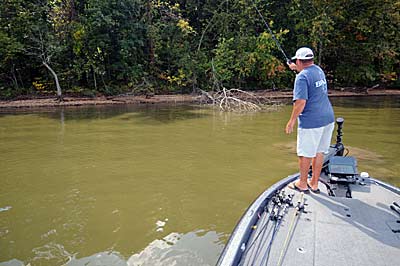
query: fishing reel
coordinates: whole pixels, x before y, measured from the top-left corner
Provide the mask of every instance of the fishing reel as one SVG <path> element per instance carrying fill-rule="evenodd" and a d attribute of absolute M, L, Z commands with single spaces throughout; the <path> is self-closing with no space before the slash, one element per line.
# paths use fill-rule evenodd
<path fill-rule="evenodd" d="M 276 196 L 277 196 L 277 199 L 276 199 L 279 203 L 280 204 L 288 204 L 289 206 L 293 206 L 293 202 L 292 202 L 294 195 L 294 193 L 293 193 L 286 195 L 285 190 L 282 190 L 278 192 Z"/>
<path fill-rule="evenodd" d="M 271 211 L 270 220 L 272 220 L 276 221 L 282 218 L 287 209 L 294 206 L 293 201 L 294 193 L 293 193 L 286 195 L 285 191 L 283 190 L 279 190 L 281 191 L 277 191 L 273 198 L 271 199 L 272 203 L 272 207 Z"/>

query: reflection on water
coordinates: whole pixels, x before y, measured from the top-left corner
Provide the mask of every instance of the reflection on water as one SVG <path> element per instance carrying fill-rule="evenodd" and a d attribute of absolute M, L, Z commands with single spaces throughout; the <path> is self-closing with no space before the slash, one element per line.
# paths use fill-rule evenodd
<path fill-rule="evenodd" d="M 145 266 L 162 265 L 211 265 L 215 264 L 218 254 L 222 252 L 223 244 L 218 242 L 219 237 L 217 233 L 212 231 L 204 232 L 198 231 L 200 232 L 193 232 L 185 234 L 172 233 L 160 240 L 158 239 L 152 242 L 141 252 L 130 257 L 126 263 L 130 266 L 134 266 L 141 265 Z M 208 249 L 204 249 L 207 245 Z"/>
<path fill-rule="evenodd" d="M 178 266 L 195 265 L 202 266 L 215 264 L 218 256 L 222 251 L 224 244 L 219 241 L 219 235 L 215 232 L 211 231 L 207 232 L 201 231 L 184 234 L 171 233 L 161 239 L 157 239 L 152 242 L 140 252 L 131 256 L 127 259 L 120 253 L 112 250 L 100 252 L 86 257 L 78 258 L 73 254 L 68 253 L 62 245 L 53 243 L 34 249 L 35 257 L 31 262 L 32 265 L 39 264 L 46 262 L 53 265 L 78 266 L 96 265 L 125 266 L 165 266 L 174 265 Z M 14 259 L 0 263 L 0 266 L 25 266 L 24 262 L 16 259 Z"/>
<path fill-rule="evenodd" d="M 296 135 L 287 136 L 283 130 L 291 110 L 289 105 L 277 111 L 253 114 L 228 114 L 194 106 L 123 106 L 53 109 L 17 114 L 1 114 L 0 122 L 0 265 L 86 265 L 90 264 L 99 265 L 214 265 L 224 244 L 240 216 L 257 195 L 276 181 L 298 170 L 294 151 Z M 395 185 L 400 185 L 400 165 L 397 159 L 400 154 L 400 108 L 398 99 L 333 99 L 336 116 L 345 116 L 344 141 L 348 146 L 350 153 L 358 158 L 359 169 Z"/>
<path fill-rule="evenodd" d="M 222 252 L 223 244 L 218 242 L 219 236 L 214 232 L 200 232 L 192 232 L 185 234 L 171 233 L 163 238 L 154 240 L 143 250 L 139 253 L 133 255 L 126 260 L 122 255 L 114 251 L 102 252 L 86 257 L 77 259 L 72 257 L 66 264 L 66 266 L 104 265 L 123 266 L 160 266 L 179 265 L 183 266 L 188 265 L 213 265 L 217 259 L 218 254 Z M 209 247 L 206 249 L 203 247 Z"/>

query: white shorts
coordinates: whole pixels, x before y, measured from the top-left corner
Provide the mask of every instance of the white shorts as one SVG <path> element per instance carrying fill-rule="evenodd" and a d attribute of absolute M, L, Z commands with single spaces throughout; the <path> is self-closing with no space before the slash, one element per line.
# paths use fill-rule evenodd
<path fill-rule="evenodd" d="M 308 128 L 306 129 L 302 128 L 298 128 L 297 135 L 297 155 L 303 157 L 312 158 L 316 157 L 316 153 L 328 153 L 334 128 L 334 122 L 325 126 L 318 128 Z"/>

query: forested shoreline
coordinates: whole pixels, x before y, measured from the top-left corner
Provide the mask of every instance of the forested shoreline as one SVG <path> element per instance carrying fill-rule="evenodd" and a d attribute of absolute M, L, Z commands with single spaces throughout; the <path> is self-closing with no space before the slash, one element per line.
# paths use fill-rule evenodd
<path fill-rule="evenodd" d="M 299 46 L 310 46 L 315 52 L 315 61 L 325 69 L 331 87 L 348 86 L 372 87 L 382 83 L 386 87 L 399 87 L 400 58 L 399 54 L 400 2 L 396 0 L 340 0 L 336 1 L 316 0 L 263 0 L 201 1 L 197 0 L 163 1 L 151 0 L 3 0 L 0 5 L 0 99 L 8 99 L 23 95 L 76 95 L 85 96 L 131 94 L 159 94 L 188 93 L 199 90 L 209 91 L 214 89 L 217 83 L 229 88 L 239 88 L 243 90 L 270 89 L 281 90 L 292 86 L 294 75 L 286 66 L 285 59 L 256 10 L 258 9 L 273 31 L 288 56 L 293 55 Z"/>

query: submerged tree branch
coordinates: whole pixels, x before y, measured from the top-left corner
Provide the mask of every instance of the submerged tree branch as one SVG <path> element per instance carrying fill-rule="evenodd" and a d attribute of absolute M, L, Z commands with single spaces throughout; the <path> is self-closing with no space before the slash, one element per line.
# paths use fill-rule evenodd
<path fill-rule="evenodd" d="M 230 112 L 232 111 L 237 112 L 256 112 L 261 110 L 266 107 L 269 109 L 276 109 L 281 103 L 274 102 L 269 99 L 262 99 L 263 101 L 252 93 L 248 92 L 238 89 L 228 89 L 224 87 L 222 83 L 218 78 L 217 73 L 214 67 L 214 63 L 212 59 L 211 63 L 212 67 L 213 91 L 211 92 L 207 92 L 203 90 L 199 90 L 202 95 L 201 101 L 204 101 L 210 103 L 215 106 L 218 106 L 221 111 Z"/>

